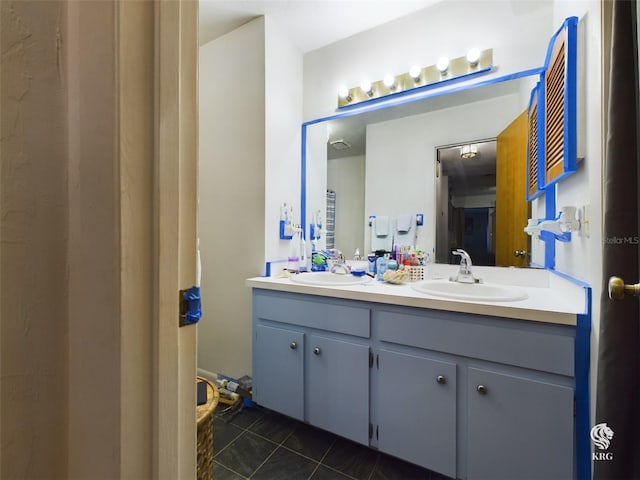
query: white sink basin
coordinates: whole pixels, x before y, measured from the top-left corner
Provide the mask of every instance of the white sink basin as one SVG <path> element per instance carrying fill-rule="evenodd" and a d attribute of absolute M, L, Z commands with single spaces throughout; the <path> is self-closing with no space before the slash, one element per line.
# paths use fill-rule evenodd
<path fill-rule="evenodd" d="M 488 301 L 497 302 L 525 300 L 528 296 L 527 292 L 517 287 L 486 283 L 468 284 L 442 280 L 429 280 L 414 284 L 413 283 L 412 288 L 417 291 L 425 294 L 448 298 L 473 301 Z"/>
<path fill-rule="evenodd" d="M 300 284 L 318 286 L 340 286 L 357 285 L 367 283 L 371 281 L 371 277 L 367 276 L 356 277 L 355 275 L 340 273 L 333 273 L 324 271 L 326 272 L 312 272 L 293 275 L 289 277 L 292 282 Z"/>

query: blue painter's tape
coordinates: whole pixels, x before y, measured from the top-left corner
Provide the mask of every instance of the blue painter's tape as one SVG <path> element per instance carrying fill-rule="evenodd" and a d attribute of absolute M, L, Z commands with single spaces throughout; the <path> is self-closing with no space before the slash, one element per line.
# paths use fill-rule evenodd
<path fill-rule="evenodd" d="M 186 306 L 186 311 L 182 323 L 184 325 L 197 323 L 202 315 L 201 304 L 200 287 L 194 286 L 185 290 L 182 295 Z"/>
<path fill-rule="evenodd" d="M 303 124 L 301 128 L 301 176 L 300 183 L 301 181 L 300 214 L 300 223 L 302 231 L 302 238 L 306 238 L 306 212 L 307 208 L 306 201 L 306 181 L 307 159 L 306 153 L 307 133 L 307 125 Z"/>
<path fill-rule="evenodd" d="M 586 286 L 585 293 L 588 312 L 577 316 L 577 321 L 575 343 L 575 392 L 576 410 L 575 414 L 576 478 L 580 480 L 590 480 L 591 474 L 590 414 L 590 390 L 589 386 L 590 354 L 591 312 L 592 289 Z"/>

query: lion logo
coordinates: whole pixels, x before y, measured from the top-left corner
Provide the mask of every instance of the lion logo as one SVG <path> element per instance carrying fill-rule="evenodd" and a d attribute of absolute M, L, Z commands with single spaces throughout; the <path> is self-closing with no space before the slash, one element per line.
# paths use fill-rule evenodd
<path fill-rule="evenodd" d="M 592 440 L 597 447 L 601 450 L 607 450 L 610 444 L 610 440 L 613 438 L 614 434 L 613 430 L 605 423 L 601 423 L 594 426 L 591 430 L 590 435 Z"/>

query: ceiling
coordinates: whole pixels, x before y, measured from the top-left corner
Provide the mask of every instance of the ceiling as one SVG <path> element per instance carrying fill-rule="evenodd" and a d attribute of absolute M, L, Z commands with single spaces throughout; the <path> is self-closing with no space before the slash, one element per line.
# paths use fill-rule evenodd
<path fill-rule="evenodd" d="M 201 45 L 221 36 L 262 15 L 267 15 L 273 20 L 290 40 L 295 45 L 304 53 L 320 48 L 436 3 L 441 0 L 199 0 L 199 32 Z"/>

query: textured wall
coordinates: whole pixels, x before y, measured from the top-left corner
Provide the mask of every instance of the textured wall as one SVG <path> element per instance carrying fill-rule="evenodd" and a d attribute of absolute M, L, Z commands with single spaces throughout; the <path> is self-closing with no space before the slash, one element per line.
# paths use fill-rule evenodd
<path fill-rule="evenodd" d="M 64 478 L 66 474 L 67 375 L 66 370 L 66 323 L 67 171 L 65 74 L 61 32 L 65 29 L 66 3 L 52 0 L 44 2 L 0 2 L 1 26 L 0 110 L 1 114 L 1 240 L 1 381 L 2 395 L 0 432 L 2 443 L 1 478 Z"/>

